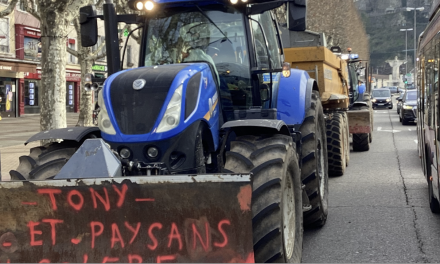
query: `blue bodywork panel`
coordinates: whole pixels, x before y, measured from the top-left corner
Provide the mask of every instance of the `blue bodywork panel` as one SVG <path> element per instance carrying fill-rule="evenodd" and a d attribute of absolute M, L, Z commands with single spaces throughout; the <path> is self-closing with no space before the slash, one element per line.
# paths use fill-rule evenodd
<path fill-rule="evenodd" d="M 292 125 L 301 124 L 305 118 L 306 108 L 306 103 L 307 89 L 311 89 L 313 87 L 307 87 L 308 81 L 310 78 L 307 72 L 302 70 L 292 69 L 290 77 L 287 78 L 283 77 L 280 78 L 279 84 L 274 91 L 274 96 L 272 104 L 274 106 L 277 108 L 277 116 L 278 120 L 282 120 L 288 125 Z"/>
<path fill-rule="evenodd" d="M 219 136 L 219 99 L 214 79 L 210 69 L 206 63 L 187 63 L 188 66 L 178 73 L 173 82 L 157 119 L 151 132 L 146 134 L 134 135 L 126 135 L 122 133 L 117 124 L 114 114 L 112 104 L 110 98 L 110 89 L 112 81 L 119 75 L 129 70 L 118 72 L 108 78 L 104 84 L 103 91 L 103 98 L 112 124 L 116 131 L 116 135 L 110 135 L 102 132 L 102 136 L 106 141 L 119 143 L 153 142 L 171 138 L 177 135 L 183 131 L 193 123 L 199 121 L 206 122 L 211 131 L 215 150 L 218 146 Z M 183 83 L 182 98 L 182 109 L 180 117 L 180 121 L 177 127 L 166 132 L 160 133 L 155 132 L 161 121 L 165 113 L 167 107 L 175 91 Z M 200 72 L 201 77 L 198 100 L 194 110 L 185 121 L 185 115 L 185 95 L 188 82 L 192 76 Z"/>

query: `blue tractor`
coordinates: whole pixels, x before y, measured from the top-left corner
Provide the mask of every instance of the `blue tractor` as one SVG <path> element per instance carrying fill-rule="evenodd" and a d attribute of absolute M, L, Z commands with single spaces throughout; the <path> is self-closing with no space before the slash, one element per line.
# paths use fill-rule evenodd
<path fill-rule="evenodd" d="M 93 6 L 81 7 L 81 44 L 87 48 L 97 43 L 97 18 L 105 22 L 107 59 L 109 77 L 105 80 L 92 77 L 87 85 L 93 87 L 102 86 L 98 101 L 101 109 L 98 118 L 99 128 L 69 128 L 39 133 L 29 140 L 64 139 L 61 143 L 53 143 L 32 149 L 30 155 L 21 157 L 18 169 L 10 173 L 13 180 L 24 180 L 97 177 L 96 166 L 110 168 L 109 164 L 92 164 L 96 168 L 65 176 L 67 171 L 77 171 L 87 165 L 72 157 L 75 153 L 96 153 L 88 144 L 90 138 L 102 138 L 118 162 L 116 176 L 156 176 L 177 175 L 226 174 L 247 173 L 252 175 L 252 215 L 253 245 L 256 262 L 288 262 L 301 260 L 303 226 L 324 226 L 327 217 L 328 177 L 325 121 L 316 82 L 305 71 L 293 69 L 285 62 L 278 23 L 272 10 L 285 7 L 287 15 L 287 28 L 293 31 L 305 30 L 306 0 L 156 0 L 131 0 L 127 2 L 136 14 L 116 15 L 112 0 L 107 0 L 103 8 L 103 15 L 97 15 Z M 140 25 L 142 33 L 138 68 L 122 70 L 117 28 L 118 22 Z"/>

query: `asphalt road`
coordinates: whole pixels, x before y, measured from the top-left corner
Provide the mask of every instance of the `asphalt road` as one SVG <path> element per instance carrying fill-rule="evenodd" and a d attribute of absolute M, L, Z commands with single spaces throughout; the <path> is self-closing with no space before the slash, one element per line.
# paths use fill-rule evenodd
<path fill-rule="evenodd" d="M 374 116 L 374 126 L 373 141 L 368 152 L 351 152 L 349 165 L 344 176 L 329 179 L 329 215 L 326 225 L 319 229 L 305 231 L 304 236 L 303 262 L 325 262 L 329 263 L 354 262 L 440 262 L 440 216 L 431 213 L 428 202 L 428 186 L 423 174 L 417 149 L 417 137 L 416 124 L 404 126 L 399 122 L 396 108 L 389 110 L 376 110 Z"/>

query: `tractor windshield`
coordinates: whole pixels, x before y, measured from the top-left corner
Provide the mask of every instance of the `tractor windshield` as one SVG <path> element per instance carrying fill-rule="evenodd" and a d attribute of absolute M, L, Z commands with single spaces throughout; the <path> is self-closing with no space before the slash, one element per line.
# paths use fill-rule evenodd
<path fill-rule="evenodd" d="M 145 66 L 197 62 L 205 62 L 209 64 L 219 84 L 222 100 L 223 109 L 233 115 L 233 110 L 248 109 L 252 104 L 251 82 L 249 60 L 243 14 L 231 8 L 219 10 L 203 7 L 203 11 L 198 6 L 189 9 L 164 13 L 159 12 L 155 18 L 149 19 L 147 28 Z M 231 119 L 231 115 L 225 119 Z"/>

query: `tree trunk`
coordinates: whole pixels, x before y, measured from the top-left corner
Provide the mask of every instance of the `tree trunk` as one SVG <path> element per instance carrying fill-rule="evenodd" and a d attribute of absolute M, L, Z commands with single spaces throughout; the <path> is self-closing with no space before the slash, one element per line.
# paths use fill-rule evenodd
<path fill-rule="evenodd" d="M 79 57 L 78 59 L 81 67 L 81 83 L 80 108 L 80 112 L 78 121 L 76 126 L 94 126 L 93 121 L 93 116 L 92 116 L 94 108 L 92 93 L 94 92 L 86 91 L 84 87 L 85 74 L 92 72 L 92 61 Z M 88 54 L 84 51 L 80 51 L 83 54 Z M 88 49 L 86 48 L 80 48 L 80 50 Z"/>
<path fill-rule="evenodd" d="M 42 102 L 40 114 L 40 127 L 42 131 L 66 127 L 66 40 L 66 22 L 61 11 L 60 13 L 50 8 L 41 10 L 41 17 L 46 18 L 41 20 L 42 56 L 41 62 L 42 72 L 41 80 L 42 94 Z"/>

